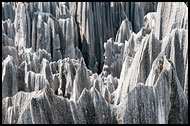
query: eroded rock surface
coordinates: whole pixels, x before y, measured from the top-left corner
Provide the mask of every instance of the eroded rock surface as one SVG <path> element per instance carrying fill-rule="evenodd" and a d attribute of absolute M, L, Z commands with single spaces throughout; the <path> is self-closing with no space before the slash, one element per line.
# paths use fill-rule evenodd
<path fill-rule="evenodd" d="M 2 2 L 2 123 L 5 124 L 188 124 L 188 6 L 183 2 Z"/>

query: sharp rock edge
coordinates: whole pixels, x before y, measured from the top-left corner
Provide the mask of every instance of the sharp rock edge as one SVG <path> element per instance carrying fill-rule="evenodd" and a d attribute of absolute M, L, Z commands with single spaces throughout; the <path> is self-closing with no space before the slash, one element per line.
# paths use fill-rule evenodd
<path fill-rule="evenodd" d="M 188 124 L 188 8 L 187 3 L 181 2 L 2 2 L 2 123 L 5 124 Z"/>

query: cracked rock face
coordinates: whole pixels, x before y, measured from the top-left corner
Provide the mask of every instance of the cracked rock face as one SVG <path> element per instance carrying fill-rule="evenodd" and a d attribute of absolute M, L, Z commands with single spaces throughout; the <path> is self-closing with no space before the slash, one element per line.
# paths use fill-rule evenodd
<path fill-rule="evenodd" d="M 2 2 L 2 123 L 5 124 L 188 124 L 188 8 L 187 3 L 181 2 Z"/>

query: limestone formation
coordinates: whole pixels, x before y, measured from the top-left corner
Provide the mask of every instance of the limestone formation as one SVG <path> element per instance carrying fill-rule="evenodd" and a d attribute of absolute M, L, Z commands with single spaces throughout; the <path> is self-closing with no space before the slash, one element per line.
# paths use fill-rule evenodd
<path fill-rule="evenodd" d="M 188 2 L 2 2 L 2 123 L 5 124 L 188 124 L 188 6 Z"/>
<path fill-rule="evenodd" d="M 13 59 L 13 57 L 8 55 L 4 61 L 3 59 L 2 66 L 2 98 L 8 97 L 9 95 L 9 97 L 15 95 L 18 91 L 18 89 L 17 84 L 15 80 L 16 80 L 15 73 L 15 69 Z"/>
<path fill-rule="evenodd" d="M 90 83 L 89 74 L 86 68 L 86 66 L 83 58 L 82 57 L 80 61 L 80 65 L 79 67 L 76 71 L 76 74 L 73 85 L 73 92 L 72 90 L 73 95 L 72 96 L 74 97 L 72 97 L 75 101 L 78 100 L 78 99 L 82 92 L 84 88 L 90 89 L 91 85 Z"/>
<path fill-rule="evenodd" d="M 164 39 L 162 43 L 162 48 L 165 48 L 165 54 L 169 60 L 170 59 L 172 61 L 177 73 L 178 78 L 183 89 L 184 89 L 184 85 L 186 77 L 185 74 L 186 68 L 187 70 L 188 54 L 188 31 L 185 29 L 175 29 L 171 31 L 171 33 L 168 38 L 166 36 Z"/>
<path fill-rule="evenodd" d="M 130 67 L 124 65 L 129 65 L 125 62 L 128 62 L 128 58 L 126 58 L 122 67 L 121 73 L 120 80 L 118 88 L 117 87 L 118 92 L 115 103 L 118 104 L 120 103 L 120 97 L 125 97 L 127 94 L 129 92 L 135 87 L 138 82 L 145 83 L 151 69 L 152 64 L 155 59 L 160 51 L 160 42 L 155 38 L 154 34 L 149 34 L 151 35 L 146 35 L 142 40 L 142 42 L 137 52 L 136 53 L 134 58 L 130 66 Z"/>
<path fill-rule="evenodd" d="M 127 20 L 129 19 L 124 19 L 126 20 L 123 20 L 121 25 L 119 29 L 116 37 L 116 41 L 120 43 L 120 42 L 125 43 L 125 40 L 128 40 L 131 34 L 132 28 L 131 23 Z"/>
<path fill-rule="evenodd" d="M 107 74 L 111 74 L 115 77 L 119 77 L 120 75 L 121 70 L 122 66 L 123 55 L 124 45 L 123 43 L 114 42 L 112 38 L 111 38 L 106 42 L 108 43 L 104 43 L 104 47 L 105 51 L 104 56 L 104 65 L 102 71 L 103 72 L 107 72 Z M 106 74 L 105 76 L 107 76 Z"/>
<path fill-rule="evenodd" d="M 4 21 L 8 19 L 10 19 L 12 23 L 14 21 L 15 15 L 15 9 L 14 11 L 15 7 L 14 9 L 13 6 L 11 4 L 4 2 L 2 4 L 2 20 Z"/>
<path fill-rule="evenodd" d="M 156 24 L 156 29 L 155 34 L 156 32 L 156 37 L 160 40 L 161 40 L 171 32 L 171 30 L 177 28 L 188 29 L 188 7 L 184 4 L 186 3 L 180 2 L 159 2 L 157 8 L 157 12 L 156 17 L 157 15 Z"/>

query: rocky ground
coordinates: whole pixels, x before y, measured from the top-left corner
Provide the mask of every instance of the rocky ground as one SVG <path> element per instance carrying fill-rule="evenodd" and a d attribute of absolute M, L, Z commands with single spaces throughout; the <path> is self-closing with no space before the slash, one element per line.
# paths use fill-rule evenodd
<path fill-rule="evenodd" d="M 97 124 L 107 123 L 116 124 L 187 124 L 188 122 L 188 6 L 183 2 L 95 2 L 2 2 L 2 123 L 7 124 L 76 124 L 80 123 Z"/>

